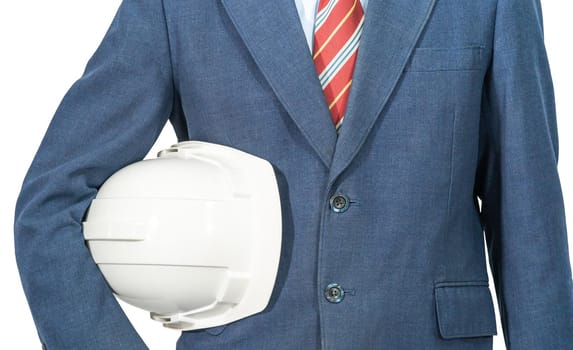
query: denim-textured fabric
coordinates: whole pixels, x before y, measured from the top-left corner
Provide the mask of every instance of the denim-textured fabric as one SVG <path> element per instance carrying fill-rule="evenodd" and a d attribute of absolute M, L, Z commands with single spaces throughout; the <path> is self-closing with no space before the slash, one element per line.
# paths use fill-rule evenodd
<path fill-rule="evenodd" d="M 124 0 L 111 26 L 83 74 L 63 98 L 27 175 L 16 208 L 15 243 L 22 280 L 41 340 L 48 349 L 142 349 L 146 348 L 111 294 L 83 242 L 81 221 L 90 202 L 105 179 L 121 168 L 144 157 L 168 119 L 180 140 L 192 139 L 224 144 L 270 160 L 276 170 L 282 199 L 283 245 L 278 277 L 269 306 L 259 314 L 220 327 L 182 333 L 176 349 L 464 349 L 488 350 L 497 331 L 486 266 L 491 265 L 508 350 L 573 349 L 573 286 L 562 195 L 557 169 L 558 141 L 552 82 L 543 41 L 542 19 L 539 0 L 370 0 L 345 122 L 337 139 L 293 0 L 237 0 Z M 330 282 L 341 284 L 346 296 L 339 304 L 328 303 L 323 290 Z M 351 200 L 347 211 L 338 213 L 329 209 L 329 197 L 341 192 Z M 484 235 L 490 259 L 486 259 Z"/>

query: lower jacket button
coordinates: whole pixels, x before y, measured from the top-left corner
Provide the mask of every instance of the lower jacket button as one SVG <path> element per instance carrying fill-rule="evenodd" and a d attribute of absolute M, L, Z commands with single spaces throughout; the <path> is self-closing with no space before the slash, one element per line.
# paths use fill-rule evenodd
<path fill-rule="evenodd" d="M 327 286 L 325 290 L 325 297 L 329 302 L 334 303 L 340 303 L 344 298 L 344 291 L 340 285 L 335 283 L 332 283 Z"/>

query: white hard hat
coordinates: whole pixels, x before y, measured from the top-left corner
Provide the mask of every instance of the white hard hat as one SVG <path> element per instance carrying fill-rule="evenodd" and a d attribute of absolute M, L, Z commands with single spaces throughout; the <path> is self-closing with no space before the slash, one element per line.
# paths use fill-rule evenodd
<path fill-rule="evenodd" d="M 267 161 L 230 147 L 197 141 L 185 141 L 159 152 L 158 158 L 139 161 L 116 172 L 101 186 L 87 213 L 83 227 L 84 237 L 95 261 L 115 294 L 128 303 L 151 312 L 152 318 L 163 323 L 167 327 L 184 330 L 200 329 L 222 325 L 262 311 L 267 305 L 274 285 L 279 263 L 282 230 L 279 192 L 272 167 Z"/>

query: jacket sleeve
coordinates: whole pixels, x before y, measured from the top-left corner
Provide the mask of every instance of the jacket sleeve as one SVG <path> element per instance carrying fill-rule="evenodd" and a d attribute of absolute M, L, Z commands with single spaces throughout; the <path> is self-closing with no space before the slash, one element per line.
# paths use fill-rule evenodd
<path fill-rule="evenodd" d="M 104 38 L 88 62 L 83 74 L 66 93 L 55 113 L 24 179 L 15 209 L 15 250 L 22 283 L 41 340 L 46 349 L 143 349 L 147 348 L 116 301 L 94 262 L 84 242 L 81 224 L 86 211 L 101 184 L 111 175 L 122 167 L 144 158 L 169 118 L 173 104 L 174 92 L 166 23 L 161 0 L 123 0 Z"/>
<path fill-rule="evenodd" d="M 491 64 L 485 80 L 480 131 L 479 163 L 476 178 L 476 193 L 482 202 L 481 219 L 484 226 L 490 266 L 495 287 L 506 346 L 511 350 L 550 349 L 573 349 L 573 288 L 563 199 L 557 165 L 558 157 L 558 137 L 552 80 L 544 44 L 542 15 L 539 0 L 498 0 Z"/>

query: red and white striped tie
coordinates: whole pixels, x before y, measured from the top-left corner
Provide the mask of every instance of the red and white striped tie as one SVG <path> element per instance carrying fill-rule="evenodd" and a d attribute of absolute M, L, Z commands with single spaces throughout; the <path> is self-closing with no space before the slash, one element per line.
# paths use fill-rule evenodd
<path fill-rule="evenodd" d="M 315 65 L 332 118 L 338 132 L 339 128 L 343 121 L 351 85 L 353 72 L 364 21 L 364 13 L 360 0 L 319 0 L 316 18 L 315 17 L 314 34 L 313 57 Z"/>

